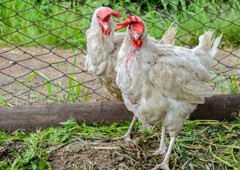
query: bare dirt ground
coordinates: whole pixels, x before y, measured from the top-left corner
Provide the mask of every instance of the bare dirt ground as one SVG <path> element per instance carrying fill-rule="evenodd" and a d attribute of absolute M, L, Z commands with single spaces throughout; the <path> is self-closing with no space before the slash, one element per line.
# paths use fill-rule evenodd
<path fill-rule="evenodd" d="M 85 55 L 86 51 L 78 51 L 50 48 L 36 48 L 30 47 L 13 48 L 9 47 L 5 48 L 1 47 L 0 50 L 0 95 L 6 100 L 15 105 L 41 103 L 47 102 L 48 90 L 46 84 L 47 80 L 40 76 L 33 76 L 33 72 L 36 71 L 46 76 L 50 81 L 54 100 L 58 101 L 59 97 L 66 98 L 69 90 L 69 81 L 70 73 L 72 73 L 76 79 L 75 86 L 80 82 L 83 87 L 82 95 L 86 94 L 87 88 L 89 95 L 89 101 L 99 101 L 106 100 L 110 97 L 105 90 L 101 88 L 101 85 L 97 82 L 93 76 L 84 71 Z M 212 70 L 219 76 L 218 81 L 226 82 L 226 75 L 234 75 L 237 67 L 237 74 L 240 74 L 239 56 L 237 57 L 240 53 L 240 49 L 228 49 L 228 51 L 234 51 L 230 53 L 221 49 L 215 57 L 216 61 Z M 75 55 L 76 57 L 76 65 L 73 66 Z M 82 101 L 81 96 L 77 100 Z"/>
<path fill-rule="evenodd" d="M 162 156 L 156 156 L 152 157 L 148 155 L 152 153 L 159 147 L 159 134 L 154 134 L 149 137 L 144 139 L 144 136 L 142 132 L 138 132 L 137 134 L 134 134 L 133 142 L 115 141 L 94 141 L 84 140 L 80 139 L 70 143 L 52 147 L 48 149 L 51 153 L 48 159 L 51 163 L 52 167 L 48 170 L 127 170 L 131 168 L 135 170 L 146 170 L 151 169 L 162 161 L 164 157 Z M 12 156 L 9 156 L 13 150 L 17 148 L 21 148 L 21 143 L 15 142 L 4 146 L 0 146 L 0 161 Z M 176 164 L 176 160 L 171 159 L 171 166 L 179 167 Z"/>
<path fill-rule="evenodd" d="M 158 148 L 158 143 L 153 143 L 142 140 L 139 138 L 134 138 L 135 143 L 131 142 L 127 143 L 122 141 L 114 142 L 97 141 L 93 142 L 87 142 L 82 140 L 76 141 L 61 148 L 53 152 L 50 157 L 52 160 L 53 169 L 60 170 L 113 170 L 126 170 L 130 167 L 139 170 L 145 170 L 153 168 L 157 164 L 161 163 L 164 157 L 160 156 L 153 157 L 147 156 L 150 154 L 156 149 Z"/>
<path fill-rule="evenodd" d="M 53 169 L 65 170 L 66 169 L 81 169 L 106 170 L 124 170 L 129 168 L 127 167 L 133 167 L 137 159 L 140 159 L 142 153 L 132 144 L 115 143 L 93 142 L 88 143 L 84 141 L 77 141 L 70 144 L 58 150 L 51 155 L 52 161 Z M 124 154 L 124 150 L 132 153 L 132 158 L 128 154 Z M 136 157 L 138 153 L 139 158 Z M 133 151 L 139 151 L 138 152 Z"/>
<path fill-rule="evenodd" d="M 9 48 L 0 48 L 0 94 L 8 101 L 13 103 L 18 99 L 19 104 L 24 103 L 37 103 L 46 102 L 46 97 L 48 94 L 46 83 L 48 81 L 40 76 L 36 76 L 30 77 L 33 75 L 33 71 L 36 71 L 44 75 L 51 80 L 53 95 L 57 100 L 61 95 L 66 96 L 69 89 L 70 72 L 76 79 L 75 86 L 79 83 L 81 83 L 83 87 L 83 93 L 86 93 L 86 90 L 89 89 L 89 99 L 92 101 L 97 101 L 106 100 L 108 96 L 105 91 L 101 87 L 101 85 L 97 82 L 93 76 L 85 72 L 84 67 L 85 60 L 85 56 L 84 52 L 68 50 L 58 49 L 34 48 L 27 48 L 13 49 Z M 76 64 L 77 65 L 73 66 L 75 54 L 76 56 Z M 81 96 L 78 100 L 82 101 Z"/>

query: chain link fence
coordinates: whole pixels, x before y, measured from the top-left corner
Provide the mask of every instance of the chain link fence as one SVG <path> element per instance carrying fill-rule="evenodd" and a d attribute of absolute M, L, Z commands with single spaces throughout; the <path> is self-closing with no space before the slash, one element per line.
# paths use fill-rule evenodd
<path fill-rule="evenodd" d="M 176 45 L 192 48 L 198 44 L 198 36 L 207 30 L 216 30 L 216 35 L 223 33 L 223 37 L 219 51 L 215 57 L 216 62 L 213 66 L 212 79 L 213 87 L 217 93 L 239 93 L 240 71 L 240 2 L 237 0 L 225 0 L 219 1 L 201 0 L 162 0 L 156 1 L 150 0 L 141 1 L 133 0 L 123 1 L 119 0 L 111 1 L 107 0 L 93 1 L 71 0 L 67 1 L 53 0 L 1 0 L 0 5 L 0 105 L 10 105 L 37 104 L 51 102 L 74 102 L 93 101 L 112 100 L 98 82 L 89 74 L 84 70 L 84 66 L 86 53 L 86 39 L 85 32 L 89 27 L 92 15 L 96 8 L 102 6 L 108 6 L 122 13 L 122 18 L 116 20 L 116 22 L 125 19 L 125 13 L 135 14 L 141 17 L 145 22 L 147 26 L 149 34 L 155 38 L 160 39 L 164 32 L 174 22 L 178 24 L 178 31 L 176 39 Z"/>

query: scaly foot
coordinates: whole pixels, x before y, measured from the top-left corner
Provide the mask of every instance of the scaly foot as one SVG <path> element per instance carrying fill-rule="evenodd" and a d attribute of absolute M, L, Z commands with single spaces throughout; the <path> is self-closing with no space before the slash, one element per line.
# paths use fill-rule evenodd
<path fill-rule="evenodd" d="M 161 147 L 153 153 L 151 154 L 152 156 L 165 155 L 167 150 L 167 147 L 164 145 L 165 146 Z"/>
<path fill-rule="evenodd" d="M 132 141 L 130 133 L 126 133 L 126 134 L 120 137 L 111 139 L 111 141 L 122 140 L 126 142 L 131 142 Z"/>
<path fill-rule="evenodd" d="M 147 156 L 145 159 L 146 160 L 152 157 L 161 155 L 162 156 L 166 154 L 167 148 L 165 145 L 164 147 L 160 148 L 153 153 L 148 155 Z"/>
<path fill-rule="evenodd" d="M 162 163 L 158 165 L 157 165 L 152 169 L 150 170 L 170 170 L 168 163 L 163 163 L 165 162 Z"/>

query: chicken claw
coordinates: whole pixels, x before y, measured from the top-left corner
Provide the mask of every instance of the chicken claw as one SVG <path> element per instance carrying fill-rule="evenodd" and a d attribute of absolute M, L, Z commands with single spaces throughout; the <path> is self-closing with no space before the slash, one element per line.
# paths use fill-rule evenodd
<path fill-rule="evenodd" d="M 156 166 L 152 169 L 150 170 L 170 170 L 170 169 L 167 163 L 162 163 Z"/>
<path fill-rule="evenodd" d="M 114 138 L 110 141 L 123 140 L 126 142 L 128 142 L 132 141 L 131 137 L 131 133 L 134 126 L 137 120 L 137 118 L 138 117 L 134 116 L 128 130 L 125 135 L 122 136 L 117 138 Z"/>
<path fill-rule="evenodd" d="M 126 134 L 120 137 L 114 138 L 110 140 L 112 141 L 123 140 L 125 142 L 131 142 L 132 141 L 131 136 L 131 135 L 128 131 Z"/>
<path fill-rule="evenodd" d="M 154 153 L 150 154 L 150 156 L 157 156 L 161 155 L 162 156 L 166 154 L 167 149 L 166 145 L 164 148 L 160 148 L 155 151 Z"/>
<path fill-rule="evenodd" d="M 166 138 L 166 130 L 164 126 L 162 126 L 161 140 L 160 143 L 159 149 L 158 149 L 153 153 L 148 155 L 146 158 L 147 159 L 150 157 L 161 155 L 165 155 L 167 151 L 166 142 L 165 144 Z"/>

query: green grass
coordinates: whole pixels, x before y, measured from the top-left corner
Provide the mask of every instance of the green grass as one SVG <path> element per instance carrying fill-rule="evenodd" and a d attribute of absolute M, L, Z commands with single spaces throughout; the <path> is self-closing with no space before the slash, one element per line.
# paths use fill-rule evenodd
<path fill-rule="evenodd" d="M 47 45 L 56 47 L 57 46 L 62 46 L 68 48 L 75 48 L 85 45 L 85 32 L 89 24 L 89 20 L 85 16 L 81 15 L 81 10 L 84 10 L 85 13 L 89 13 L 94 10 L 86 7 L 77 9 L 70 9 L 70 3 L 65 2 L 59 5 L 60 6 L 52 4 L 48 1 L 42 1 L 43 5 L 39 5 L 31 0 L 26 0 L 24 1 L 18 0 L 8 2 L 4 3 L 0 7 L 1 12 L 0 16 L 2 19 L 0 28 L 1 32 L 0 34 L 1 38 L 0 45 L 6 45 L 8 46 L 14 44 L 14 45 L 33 46 L 43 46 L 43 47 Z M 66 11 L 65 6 L 68 6 L 67 10 Z"/>
<path fill-rule="evenodd" d="M 0 106 L 10 106 L 12 105 L 8 103 L 6 99 L 4 99 L 4 98 L 0 93 Z"/>
<path fill-rule="evenodd" d="M 231 76 L 225 76 L 224 81 L 226 82 L 222 82 L 222 80 L 218 75 L 214 74 L 213 75 L 214 78 L 210 81 L 214 83 L 215 83 L 216 87 L 215 85 L 214 89 L 219 91 L 223 94 L 239 94 L 240 92 L 239 80 L 236 73 Z M 237 69 L 236 70 L 237 72 Z"/>
<path fill-rule="evenodd" d="M 223 74 L 222 72 L 221 76 L 220 76 L 214 73 L 211 74 L 212 77 L 211 82 L 215 84 L 215 85 L 214 89 L 217 90 L 223 94 L 239 94 L 240 92 L 240 81 L 238 73 L 239 67 L 238 69 L 240 62 L 239 64 L 239 59 L 236 58 L 236 61 L 233 67 L 231 75 L 226 75 L 224 72 L 224 70 L 222 70 Z M 236 52 L 232 52 L 236 57 L 240 57 L 240 54 Z"/>
<path fill-rule="evenodd" d="M 0 89 L 0 106 L 6 106 L 21 105 L 23 99 L 16 97 L 22 94 L 29 94 L 30 98 L 24 100 L 32 100 L 33 98 L 32 104 L 34 101 L 39 102 L 49 103 L 56 102 L 77 102 L 82 101 L 87 102 L 89 99 L 89 89 L 80 82 L 75 76 L 76 72 L 75 73 L 77 58 L 78 50 L 76 50 L 73 59 L 73 63 L 69 62 L 71 66 L 70 68 L 63 68 L 67 70 L 65 74 L 66 79 L 57 81 L 57 82 L 52 80 L 45 74 L 40 71 L 34 71 L 27 75 L 23 80 L 19 81 L 17 78 L 10 86 L 5 93 L 4 97 L 4 91 Z M 41 82 L 41 88 L 40 90 L 35 87 L 33 82 L 35 81 Z M 15 96 L 13 99 L 9 99 L 9 96 L 6 95 L 6 93 L 12 94 Z M 66 66 L 61 63 L 60 64 L 64 67 Z"/>
<path fill-rule="evenodd" d="M 82 84 L 78 81 L 77 80 L 73 73 L 76 65 L 76 56 L 75 54 L 71 71 L 67 74 L 69 74 L 68 81 L 68 86 L 62 93 L 62 86 L 60 82 L 56 83 L 58 84 L 52 82 L 52 81 L 49 77 L 42 73 L 38 71 L 35 71 L 30 74 L 27 79 L 24 83 L 21 83 L 17 81 L 19 85 L 26 89 L 30 88 L 29 87 L 29 82 L 33 79 L 39 76 L 40 77 L 44 80 L 45 80 L 45 85 L 46 96 L 41 94 L 39 94 L 35 91 L 31 91 L 31 92 L 34 96 L 40 100 L 50 102 L 76 102 L 80 100 L 80 97 L 83 101 L 87 102 L 89 98 L 88 94 L 90 90 L 82 86 Z M 62 94 L 65 93 L 65 95 Z"/>
<path fill-rule="evenodd" d="M 3 160 L 0 161 L 0 169 L 45 169 L 51 167 L 51 163 L 49 158 L 52 152 L 68 144 L 78 140 L 93 141 L 109 139 L 125 133 L 129 125 L 129 121 L 121 124 L 114 123 L 110 126 L 100 126 L 95 123 L 91 125 L 82 124 L 78 125 L 74 120 L 69 120 L 69 121 L 61 123 L 62 127 L 56 128 L 50 127 L 44 130 L 39 129 L 34 132 L 28 133 L 19 130 L 12 133 L 13 134 L 8 134 L 3 131 L 0 131 L 0 146 L 3 148 L 8 148 L 7 154 L 5 155 Z M 238 137 L 240 130 L 239 121 L 240 121 L 239 117 L 234 120 L 220 122 L 216 121 L 204 120 L 187 121 L 176 142 L 171 158 L 171 165 L 176 168 L 185 167 L 185 169 L 211 169 L 215 166 L 221 169 L 227 169 L 231 168 L 235 170 L 240 168 L 239 160 L 240 162 L 240 141 Z M 139 123 L 135 125 L 133 136 L 140 137 L 143 143 L 141 149 L 149 153 L 154 150 L 153 145 L 157 147 L 159 143 L 159 130 L 155 128 L 155 129 L 147 131 L 140 131 L 141 126 Z M 130 150 L 126 150 L 125 154 L 132 151 Z M 126 149 L 130 148 L 122 148 Z"/>
<path fill-rule="evenodd" d="M 0 9 L 0 16 L 1 20 L 0 25 L 0 45 L 5 46 L 19 45 L 22 46 L 48 46 L 68 48 L 80 48 L 85 47 L 86 43 L 85 33 L 89 26 L 92 14 L 96 7 L 106 5 L 111 7 L 116 10 L 121 11 L 124 15 L 118 21 L 126 19 L 125 13 L 129 13 L 139 15 L 145 21 L 148 28 L 148 33 L 156 38 L 160 38 L 165 30 L 169 27 L 172 22 L 179 24 L 179 29 L 177 35 L 178 39 L 177 44 L 180 45 L 186 44 L 191 46 L 196 44 L 198 36 L 208 29 L 216 29 L 219 33 L 224 32 L 222 45 L 227 46 L 231 45 L 238 46 L 240 37 L 239 33 L 240 31 L 240 3 L 238 0 L 226 1 L 223 2 L 211 0 L 197 0 L 193 2 L 186 0 L 165 0 L 153 1 L 149 0 L 143 1 L 118 1 L 102 0 L 98 1 L 88 0 L 83 3 L 59 2 L 54 1 L 51 4 L 49 0 L 14 0 L 9 2 L 2 2 Z"/>
<path fill-rule="evenodd" d="M 20 147 L 10 153 L 9 157 L 0 162 L 0 169 L 29 169 L 27 168 L 34 169 L 43 169 L 51 166 L 48 159 L 50 152 L 49 147 L 59 145 L 59 146 L 64 145 L 82 138 L 90 140 L 102 139 L 108 137 L 112 135 L 117 135 L 120 133 L 124 133 L 122 129 L 126 130 L 127 127 L 116 128 L 117 124 L 112 125 L 110 128 L 105 126 L 99 127 L 98 125 L 92 126 L 88 126 L 84 124 L 79 125 L 74 121 L 69 120 L 69 121 L 60 124 L 64 125 L 60 128 L 53 128 L 51 127 L 45 130 L 38 130 L 34 132 L 27 134 L 21 131 L 17 131 L 10 135 L 7 134 L 3 131 L 0 132 L 0 144 L 5 145 L 11 142 L 21 142 Z"/>

